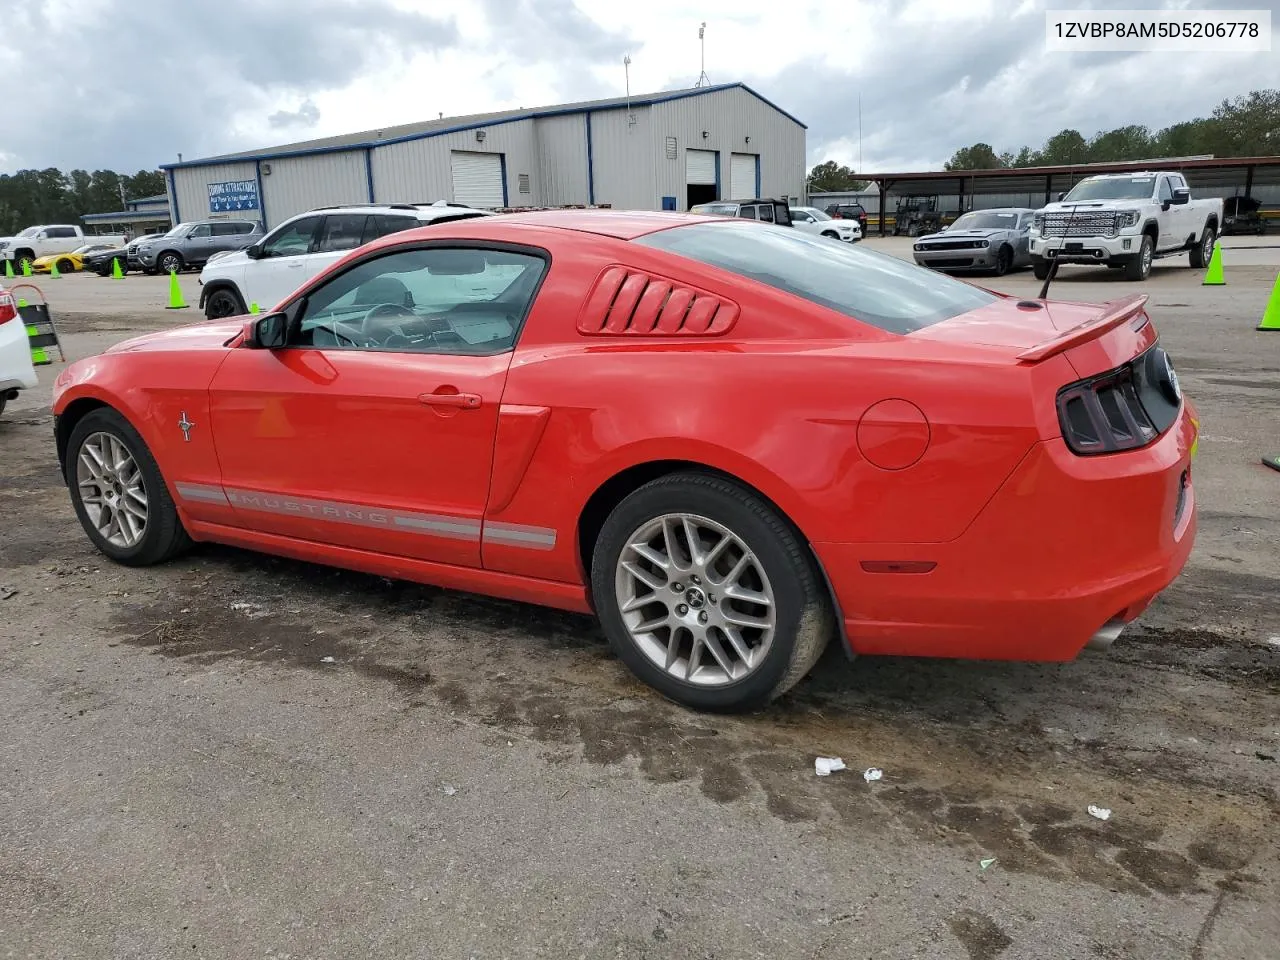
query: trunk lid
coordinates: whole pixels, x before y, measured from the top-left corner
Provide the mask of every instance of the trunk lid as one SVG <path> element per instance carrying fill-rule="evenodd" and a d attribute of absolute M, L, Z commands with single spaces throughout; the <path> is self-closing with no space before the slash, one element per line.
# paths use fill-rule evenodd
<path fill-rule="evenodd" d="M 1154 343 L 1157 336 L 1145 309 L 1147 295 L 1134 295 L 1100 304 L 1008 298 L 915 332 L 911 337 L 945 343 L 981 346 L 1006 349 L 1016 363 L 1034 365 L 1060 354 L 1066 357 L 1080 378 L 1091 377 L 1127 363 Z"/>

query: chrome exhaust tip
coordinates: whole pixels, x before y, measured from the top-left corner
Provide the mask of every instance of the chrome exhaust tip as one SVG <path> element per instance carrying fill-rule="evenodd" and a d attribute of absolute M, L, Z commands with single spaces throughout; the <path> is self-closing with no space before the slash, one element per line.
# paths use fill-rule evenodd
<path fill-rule="evenodd" d="M 1085 649 L 1097 651 L 1105 651 L 1111 647 L 1114 642 L 1127 626 L 1123 621 L 1116 619 L 1108 622 L 1094 634 L 1086 644 Z"/>

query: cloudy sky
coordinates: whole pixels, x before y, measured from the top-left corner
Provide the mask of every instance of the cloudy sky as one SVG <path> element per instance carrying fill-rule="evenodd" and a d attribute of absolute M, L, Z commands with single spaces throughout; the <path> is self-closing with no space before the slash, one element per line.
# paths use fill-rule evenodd
<path fill-rule="evenodd" d="M 982 140 L 1002 150 L 1034 145 L 1066 126 L 1086 134 L 1133 122 L 1156 127 L 1206 114 L 1223 98 L 1280 85 L 1280 41 L 1270 53 L 1063 54 L 1045 51 L 1045 8 L 1117 7 L 1092 0 L 650 0 L 212 0 L 163 3 L 144 0 L 42 0 L 5 11 L 0 63 L 9 93 L 0 116 L 0 173 L 26 167 L 141 169 L 185 159 L 437 117 L 623 94 L 623 55 L 630 55 L 633 93 L 691 86 L 699 75 L 698 22 L 707 21 L 706 70 L 712 83 L 743 81 L 808 124 L 810 164 L 830 158 L 855 166 L 858 158 L 858 96 L 862 93 L 862 170 L 935 169 L 958 147 Z M 1125 0 L 1125 8 L 1272 8 L 1274 29 L 1280 26 L 1279 0 Z"/>

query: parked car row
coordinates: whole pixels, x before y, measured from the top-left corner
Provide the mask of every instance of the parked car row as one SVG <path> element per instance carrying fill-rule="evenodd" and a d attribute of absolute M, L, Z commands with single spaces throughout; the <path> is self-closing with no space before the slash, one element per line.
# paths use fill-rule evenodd
<path fill-rule="evenodd" d="M 1020 207 L 969 212 L 944 229 L 919 238 L 912 246 L 916 263 L 945 271 L 991 270 L 1000 275 L 1029 262 L 1037 279 L 1046 279 L 1053 263 L 1093 264 L 1124 270 L 1127 280 L 1146 280 L 1154 260 L 1186 254 L 1192 269 L 1207 266 L 1220 231 L 1224 229 L 1224 201 L 1218 197 L 1194 201 L 1182 173 L 1142 171 L 1088 177 L 1038 211 Z M 1232 207 L 1234 218 L 1240 216 L 1238 203 Z"/>

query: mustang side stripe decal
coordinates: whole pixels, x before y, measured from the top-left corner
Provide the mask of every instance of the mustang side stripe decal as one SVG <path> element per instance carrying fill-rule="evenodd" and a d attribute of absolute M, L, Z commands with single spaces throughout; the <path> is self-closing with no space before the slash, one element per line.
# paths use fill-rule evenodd
<path fill-rule="evenodd" d="M 323 521 L 397 530 L 410 533 L 470 541 L 481 541 L 482 522 L 461 517 L 393 510 L 360 504 L 322 500 L 249 490 L 180 482 L 173 485 L 180 498 L 188 500 L 232 505 L 243 509 L 282 515 L 302 516 Z M 525 525 L 489 522 L 483 525 L 483 542 L 540 550 L 551 550 L 557 542 L 555 529 Z"/>
<path fill-rule="evenodd" d="M 485 523 L 483 537 L 484 541 L 513 546 L 520 546 L 533 549 L 548 550 L 554 548 L 556 541 L 556 531 L 552 529 L 524 525 L 490 522 Z"/>
<path fill-rule="evenodd" d="M 198 500 L 218 503 L 227 505 L 227 498 L 221 486 L 185 483 L 176 483 L 175 488 L 180 497 L 184 499 Z"/>

